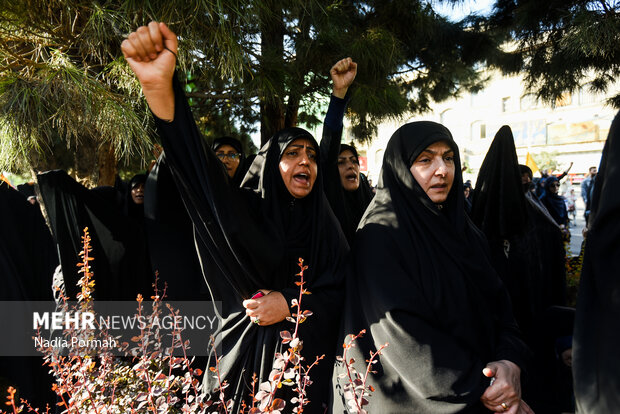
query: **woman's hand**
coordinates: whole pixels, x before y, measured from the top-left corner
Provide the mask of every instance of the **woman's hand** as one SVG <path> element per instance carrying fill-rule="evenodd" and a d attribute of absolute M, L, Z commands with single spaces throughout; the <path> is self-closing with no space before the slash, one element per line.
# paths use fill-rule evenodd
<path fill-rule="evenodd" d="M 334 64 L 330 70 L 333 86 L 332 94 L 340 99 L 344 98 L 348 89 L 355 79 L 357 71 L 357 63 L 353 62 L 351 58 L 349 57 L 341 60 Z"/>
<path fill-rule="evenodd" d="M 290 315 L 288 304 L 285 298 L 280 292 L 263 289 L 259 290 L 266 295 L 256 299 L 250 299 L 243 301 L 243 305 L 246 309 L 246 314 L 251 318 L 253 322 L 261 326 L 268 326 L 280 322 Z"/>
<path fill-rule="evenodd" d="M 487 377 L 493 377 L 492 383 L 486 390 L 479 400 L 490 410 L 496 413 L 507 413 L 511 414 L 528 413 L 521 408 L 520 368 L 513 362 L 506 360 L 490 362 L 483 370 L 483 374 Z M 525 406 L 528 410 L 527 404 Z"/>
<path fill-rule="evenodd" d="M 149 106 L 155 115 L 163 120 L 172 120 L 174 116 L 174 94 L 172 88 L 172 80 L 174 72 L 178 47 L 177 37 L 164 23 L 150 22 L 148 26 L 142 26 L 132 33 L 122 42 L 121 46 L 124 56 L 140 82 Z"/>

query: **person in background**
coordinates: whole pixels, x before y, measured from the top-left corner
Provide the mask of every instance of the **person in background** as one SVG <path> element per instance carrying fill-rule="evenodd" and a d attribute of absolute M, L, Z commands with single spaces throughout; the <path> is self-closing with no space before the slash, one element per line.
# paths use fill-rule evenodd
<path fill-rule="evenodd" d="M 535 183 L 536 187 L 536 193 L 539 199 L 544 196 L 546 187 L 546 181 L 548 177 L 553 177 L 560 181 L 566 176 L 572 167 L 573 163 L 572 161 L 568 168 L 561 174 L 556 176 L 552 174 L 552 169 L 546 170 L 541 170 L 541 178 Z"/>
<path fill-rule="evenodd" d="M 591 199 L 592 191 L 596 177 L 597 173 L 597 166 L 593 166 L 589 168 L 588 174 L 581 184 L 581 196 L 583 200 L 585 208 L 584 213 L 584 217 L 587 225 L 591 208 Z"/>
<path fill-rule="evenodd" d="M 225 136 L 214 139 L 212 148 L 218 158 L 224 166 L 232 184 L 239 186 L 247 170 L 245 167 L 245 155 L 243 151 L 241 142 L 237 139 L 229 136 Z"/>
<path fill-rule="evenodd" d="M 463 188 L 464 188 L 465 206 L 465 210 L 468 215 L 472 214 L 471 213 L 472 208 L 471 195 L 472 187 L 471 182 L 465 182 Z"/>
<path fill-rule="evenodd" d="M 566 201 L 567 211 L 569 215 L 569 220 L 572 216 L 572 221 L 574 226 L 576 226 L 576 204 L 577 196 L 575 193 L 574 188 L 570 188 L 565 194 L 564 196 Z"/>
<path fill-rule="evenodd" d="M 553 176 L 549 176 L 545 182 L 545 193 L 541 199 L 542 203 L 547 209 L 558 225 L 567 227 L 569 222 L 568 214 L 564 197 L 559 194 L 559 190 L 560 184 L 558 179 Z"/>
<path fill-rule="evenodd" d="M 325 155 L 322 160 L 324 170 L 326 171 L 324 179 L 325 193 L 331 207 L 334 212 L 349 243 L 352 243 L 359 222 L 373 195 L 367 182 L 360 172 L 359 157 L 357 150 L 353 145 L 341 144 L 344 112 L 347 102 L 347 92 L 357 75 L 357 65 L 350 57 L 341 60 L 334 64 L 330 70 L 333 87 L 328 110 L 325 119 L 320 151 Z"/>

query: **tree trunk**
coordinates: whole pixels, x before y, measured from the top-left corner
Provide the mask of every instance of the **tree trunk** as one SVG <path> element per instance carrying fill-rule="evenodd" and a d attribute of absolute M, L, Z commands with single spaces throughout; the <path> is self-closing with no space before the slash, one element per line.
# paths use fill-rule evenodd
<path fill-rule="evenodd" d="M 261 53 L 260 64 L 262 75 L 273 87 L 272 91 L 263 90 L 260 97 L 261 127 L 261 146 L 265 144 L 275 133 L 284 127 L 284 110 L 283 106 L 284 92 L 284 62 L 283 58 L 284 48 L 283 44 L 285 31 L 282 13 L 282 7 L 279 0 L 268 0 L 263 2 L 259 14 L 261 34 Z"/>
<path fill-rule="evenodd" d="M 110 187 L 114 185 L 117 172 L 117 161 L 112 143 L 107 142 L 102 144 L 98 152 L 98 178 L 97 185 L 101 186 L 105 185 Z"/>
<path fill-rule="evenodd" d="M 285 121 L 285 127 L 293 127 L 297 126 L 298 115 L 299 107 L 300 96 L 298 96 L 291 94 L 289 97 L 286 110 Z"/>

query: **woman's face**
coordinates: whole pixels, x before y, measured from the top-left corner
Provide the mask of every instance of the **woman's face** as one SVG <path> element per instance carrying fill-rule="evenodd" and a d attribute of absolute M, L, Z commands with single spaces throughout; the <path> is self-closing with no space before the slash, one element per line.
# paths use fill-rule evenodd
<path fill-rule="evenodd" d="M 230 145 L 224 144 L 219 146 L 215 152 L 216 155 L 224 165 L 228 174 L 231 178 L 234 176 L 237 169 L 239 167 L 241 154 L 233 147 Z"/>
<path fill-rule="evenodd" d="M 283 181 L 287 189 L 292 196 L 299 199 L 305 197 L 311 192 L 316 179 L 318 170 L 317 163 L 317 152 L 312 141 L 305 138 L 301 138 L 295 140 L 287 146 L 280 159 L 279 168 Z"/>
<path fill-rule="evenodd" d="M 131 196 L 134 203 L 139 205 L 144 203 L 144 184 L 142 183 L 137 183 L 131 190 Z"/>
<path fill-rule="evenodd" d="M 358 189 L 359 185 L 359 176 L 360 170 L 359 161 L 353 152 L 348 149 L 343 151 L 339 154 L 337 163 L 340 175 L 342 187 L 347 191 L 354 191 Z"/>
<path fill-rule="evenodd" d="M 448 144 L 444 141 L 438 141 L 425 149 L 416 159 L 410 168 L 412 175 L 431 200 L 436 204 L 445 202 L 452 187 L 455 173 L 454 152 Z"/>
<path fill-rule="evenodd" d="M 557 180 L 549 185 L 549 189 L 552 194 L 558 194 L 559 190 L 560 184 Z"/>

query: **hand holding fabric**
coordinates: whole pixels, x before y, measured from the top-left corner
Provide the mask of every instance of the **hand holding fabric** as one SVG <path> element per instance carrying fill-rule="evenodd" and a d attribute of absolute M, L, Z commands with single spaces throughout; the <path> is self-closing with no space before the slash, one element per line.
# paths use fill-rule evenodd
<path fill-rule="evenodd" d="M 488 363 L 483 370 L 483 374 L 489 378 L 493 377 L 492 383 L 480 398 L 481 402 L 489 409 L 497 413 L 505 413 L 516 414 L 521 413 L 520 408 L 521 397 L 520 378 L 520 368 L 512 362 L 507 360 L 501 360 Z"/>
<path fill-rule="evenodd" d="M 337 97 L 343 99 L 345 96 L 348 89 L 355 79 L 357 71 L 357 63 L 353 62 L 351 58 L 347 56 L 347 58 L 342 59 L 332 66 L 330 73 L 333 85 L 332 94 Z"/>
<path fill-rule="evenodd" d="M 287 302 L 282 293 L 276 291 L 272 291 L 264 289 L 259 290 L 266 295 L 256 299 L 250 299 L 243 301 L 243 305 L 246 309 L 246 314 L 257 324 L 261 326 L 268 326 L 283 321 L 286 317 L 290 316 L 290 313 Z"/>
<path fill-rule="evenodd" d="M 172 88 L 172 79 L 174 74 L 178 44 L 177 37 L 165 24 L 152 21 L 149 25 L 140 27 L 123 41 L 121 46 L 124 56 L 140 82 L 149 106 L 155 115 L 161 119 L 170 120 L 174 119 L 174 94 Z"/>

